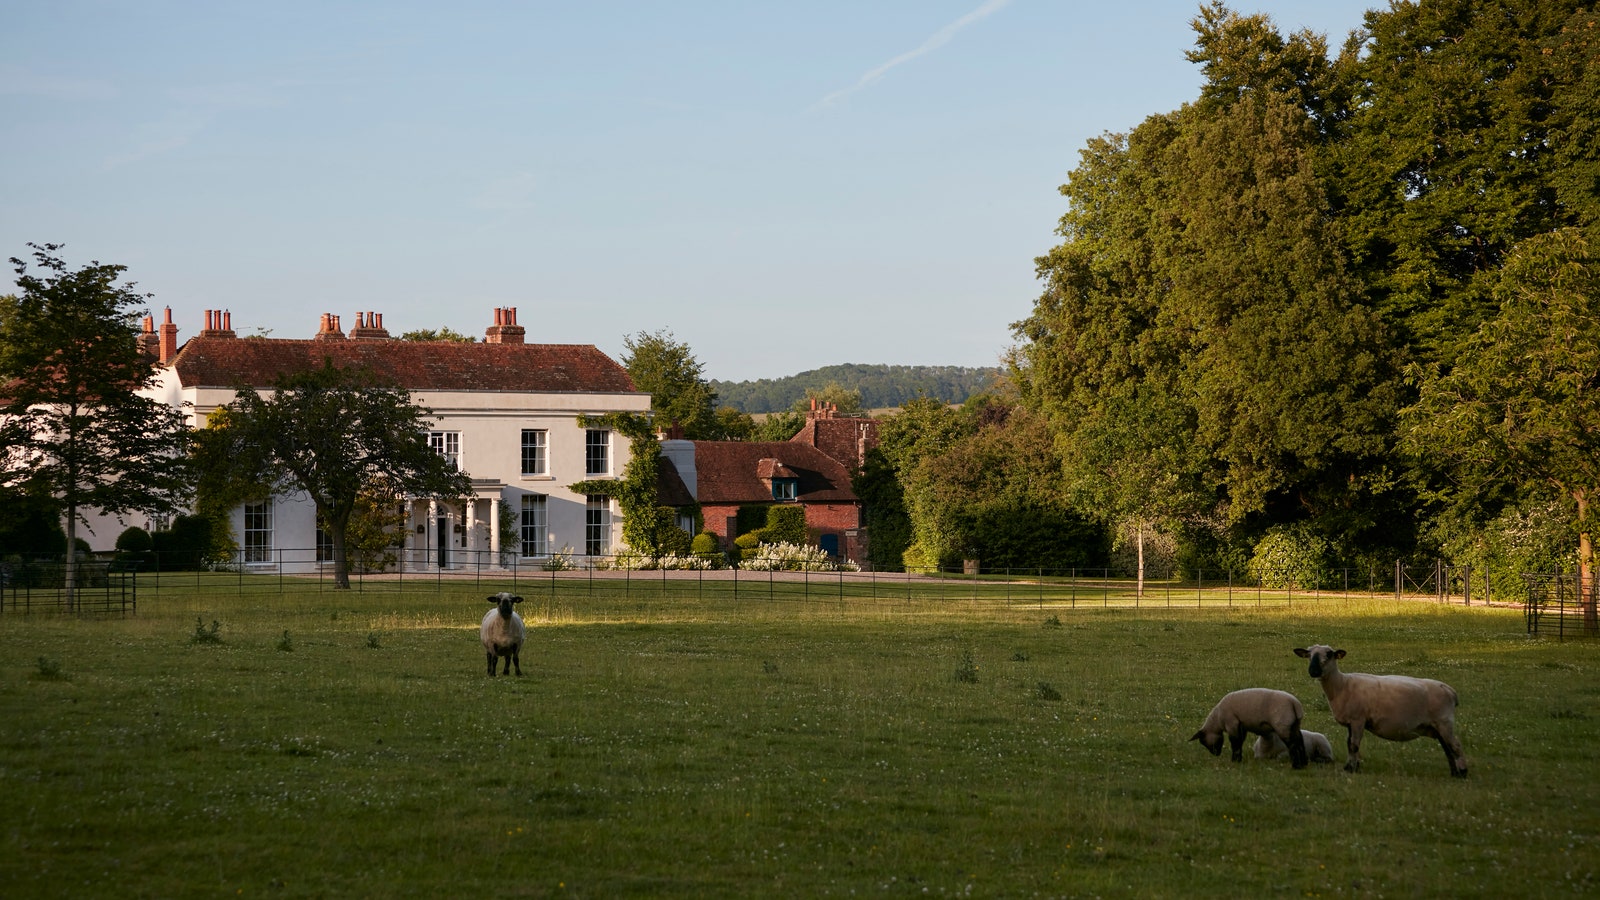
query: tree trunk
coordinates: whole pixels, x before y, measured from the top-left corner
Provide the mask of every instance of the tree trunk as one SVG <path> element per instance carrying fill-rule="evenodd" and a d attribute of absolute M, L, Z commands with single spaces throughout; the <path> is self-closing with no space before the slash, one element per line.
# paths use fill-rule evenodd
<path fill-rule="evenodd" d="M 1600 634 L 1600 612 L 1596 610 L 1600 585 L 1596 584 L 1594 570 L 1594 551 L 1589 513 L 1589 501 L 1587 491 L 1580 489 L 1573 492 L 1578 508 L 1579 536 L 1578 559 L 1578 599 L 1583 610 L 1585 633 L 1593 635 Z"/>
<path fill-rule="evenodd" d="M 66 512 L 66 551 L 64 567 L 64 582 L 66 602 L 66 607 L 69 612 L 76 610 L 76 590 L 77 572 L 76 549 L 76 534 L 77 518 L 75 512 L 75 506 L 69 505 Z"/>
<path fill-rule="evenodd" d="M 349 507 L 339 512 L 322 517 L 326 526 L 332 547 L 334 567 L 334 589 L 350 589 L 348 560 L 346 546 L 346 534 L 351 511 Z"/>
<path fill-rule="evenodd" d="M 1141 519 L 1136 525 L 1137 569 L 1136 598 L 1142 600 L 1144 595 L 1145 569 L 1144 523 Z"/>

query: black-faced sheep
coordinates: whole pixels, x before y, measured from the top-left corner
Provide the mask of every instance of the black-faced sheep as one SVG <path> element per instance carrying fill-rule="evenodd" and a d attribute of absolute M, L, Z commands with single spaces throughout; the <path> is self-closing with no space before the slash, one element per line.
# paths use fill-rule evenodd
<path fill-rule="evenodd" d="M 1289 750 L 1293 767 L 1297 769 L 1307 766 L 1307 755 L 1300 726 L 1303 715 L 1303 707 L 1297 698 L 1286 692 L 1262 688 L 1249 688 L 1232 692 L 1224 696 L 1211 711 L 1202 727 L 1189 739 L 1198 741 L 1215 756 L 1220 756 L 1224 734 L 1231 744 L 1231 760 L 1241 762 L 1245 734 L 1275 735 L 1284 741 Z"/>
<path fill-rule="evenodd" d="M 1461 743 L 1455 733 L 1454 715 L 1458 701 L 1457 693 L 1451 686 L 1437 680 L 1394 675 L 1383 676 L 1341 672 L 1337 664 L 1347 651 L 1323 645 L 1294 649 L 1296 656 L 1309 659 L 1309 674 L 1320 681 L 1335 720 L 1347 728 L 1348 759 L 1344 769 L 1351 773 L 1360 768 L 1360 744 L 1363 733 L 1368 732 L 1387 740 L 1406 741 L 1425 736 L 1435 738 L 1444 750 L 1454 777 L 1467 777 L 1467 766 Z"/>
<path fill-rule="evenodd" d="M 1331 763 L 1335 761 L 1329 739 L 1321 733 L 1302 729 L 1302 736 L 1309 761 L 1316 763 Z M 1253 745 L 1253 753 L 1256 759 L 1276 759 L 1289 754 L 1289 748 L 1283 740 L 1275 735 L 1259 735 Z"/>
<path fill-rule="evenodd" d="M 523 674 L 520 669 L 520 649 L 524 642 L 526 633 L 524 622 L 514 609 L 515 604 L 522 602 L 523 598 L 506 592 L 502 592 L 488 597 L 488 601 L 496 606 L 483 617 L 480 632 L 481 640 L 486 653 L 488 675 L 495 676 L 499 657 L 504 657 L 506 661 L 503 674 L 509 675 L 514 665 L 518 677 Z"/>

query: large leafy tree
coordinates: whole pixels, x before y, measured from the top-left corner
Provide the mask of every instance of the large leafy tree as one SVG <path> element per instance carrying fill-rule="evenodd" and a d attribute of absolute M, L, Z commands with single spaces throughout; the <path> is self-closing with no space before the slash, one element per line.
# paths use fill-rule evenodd
<path fill-rule="evenodd" d="M 717 395 L 703 376 L 703 368 L 687 344 L 675 340 L 668 329 L 652 333 L 642 332 L 624 338 L 625 351 L 620 359 L 638 389 L 651 394 L 653 419 L 660 425 L 679 425 L 688 439 L 709 440 L 721 438 L 717 407 Z"/>
<path fill-rule="evenodd" d="M 1442 373 L 1437 366 L 1423 376 L 1419 400 L 1407 412 L 1407 442 L 1414 452 L 1446 461 L 1456 482 L 1448 495 L 1458 503 L 1476 503 L 1479 498 L 1503 496 L 1507 487 L 1520 491 L 1546 484 L 1568 498 L 1578 534 L 1576 556 L 1588 629 L 1600 630 L 1596 608 L 1593 535 L 1600 516 L 1600 255 L 1580 230 L 1566 229 L 1521 242 L 1494 279 L 1489 292 L 1499 305 L 1497 314 L 1466 339 L 1453 368 Z"/>
<path fill-rule="evenodd" d="M 239 388 L 226 416 L 209 428 L 207 458 L 234 466 L 232 477 L 217 480 L 253 482 L 278 493 L 298 488 L 314 501 L 319 519 L 328 532 L 334 554 L 335 588 L 349 588 L 348 526 L 362 499 L 376 489 L 405 495 L 452 500 L 471 496 L 471 479 L 428 446 L 429 410 L 412 403 L 408 391 L 380 383 L 364 369 L 335 367 L 330 359 L 323 367 L 280 377 L 269 397 L 251 388 Z"/>
<path fill-rule="evenodd" d="M 169 514 L 181 508 L 191 489 L 187 473 L 187 429 L 182 411 L 138 392 L 152 385 L 156 374 L 151 360 L 142 354 L 136 339 L 136 320 L 145 300 L 130 283 L 118 283 L 127 267 L 94 262 L 72 271 L 58 255 L 61 244 L 31 245 L 34 269 L 23 259 L 11 258 L 20 293 L 0 301 L 0 448 L 0 484 L 58 502 L 64 514 L 67 546 L 66 580 L 69 606 L 75 601 L 77 528 L 92 509 L 116 516 L 134 512 Z"/>

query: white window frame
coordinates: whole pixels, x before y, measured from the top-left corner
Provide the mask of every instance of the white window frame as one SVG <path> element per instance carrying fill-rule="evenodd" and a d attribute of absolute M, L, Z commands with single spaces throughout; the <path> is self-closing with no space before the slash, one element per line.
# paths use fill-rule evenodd
<path fill-rule="evenodd" d="M 526 477 L 537 476 L 545 476 L 549 474 L 548 433 L 547 429 L 522 429 L 521 434 L 521 474 Z"/>
<path fill-rule="evenodd" d="M 455 471 L 462 471 L 460 431 L 429 431 L 429 445 L 435 452 L 445 457 Z"/>
<path fill-rule="evenodd" d="M 245 564 L 263 564 L 272 562 L 273 542 L 273 510 L 271 500 L 260 503 L 247 503 L 243 505 L 242 549 Z"/>
<path fill-rule="evenodd" d="M 547 495 L 539 494 L 523 494 L 519 523 L 520 555 L 525 558 L 536 557 L 544 557 L 550 555 L 548 518 L 549 508 Z"/>
<path fill-rule="evenodd" d="M 610 474 L 610 431 L 606 429 L 587 429 L 585 447 L 585 473 L 590 476 Z"/>
<path fill-rule="evenodd" d="M 586 495 L 585 538 L 585 554 L 591 557 L 601 557 L 609 555 L 611 547 L 611 526 L 612 522 L 610 498 L 604 495 L 592 495 Z"/>

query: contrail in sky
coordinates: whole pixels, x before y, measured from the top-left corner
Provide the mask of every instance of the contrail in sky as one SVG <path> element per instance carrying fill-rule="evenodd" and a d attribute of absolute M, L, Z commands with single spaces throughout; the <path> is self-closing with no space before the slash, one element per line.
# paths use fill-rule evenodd
<path fill-rule="evenodd" d="M 1009 4 L 1010 0 L 987 0 L 982 5 L 939 30 L 918 47 L 895 57 L 868 71 L 853 85 L 825 96 L 815 106 L 822 107 L 830 106 L 837 100 L 864 88 L 893 68 L 939 48 L 950 41 L 956 33 L 974 23 L 983 19 Z"/>

